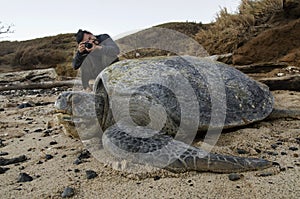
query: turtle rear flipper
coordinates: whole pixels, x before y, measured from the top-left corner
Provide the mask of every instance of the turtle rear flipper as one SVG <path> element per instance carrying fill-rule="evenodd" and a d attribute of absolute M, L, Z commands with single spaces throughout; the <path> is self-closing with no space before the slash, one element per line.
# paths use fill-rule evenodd
<path fill-rule="evenodd" d="M 283 118 L 287 118 L 300 119 L 300 110 L 294 109 L 280 109 L 274 108 L 271 113 L 267 118 L 268 119 L 273 120 Z"/>
<path fill-rule="evenodd" d="M 264 169 L 272 166 L 272 162 L 263 159 L 251 158 L 247 158 L 214 154 L 209 153 L 202 149 L 191 146 L 180 141 L 176 140 L 169 136 L 145 127 L 132 126 L 119 122 L 105 130 L 102 140 L 105 151 L 106 150 L 115 157 L 132 161 L 133 163 L 144 164 L 166 169 L 175 172 L 183 172 L 191 170 L 200 171 L 207 171 L 221 173 L 239 172 Z"/>

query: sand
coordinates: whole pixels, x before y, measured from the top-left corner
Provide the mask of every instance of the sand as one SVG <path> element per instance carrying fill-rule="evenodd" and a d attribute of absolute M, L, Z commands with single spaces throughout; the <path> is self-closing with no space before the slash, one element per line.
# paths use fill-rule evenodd
<path fill-rule="evenodd" d="M 244 156 L 261 157 L 277 162 L 281 165 L 266 170 L 240 173 L 241 179 L 234 181 L 229 180 L 228 174 L 223 174 L 192 172 L 177 174 L 165 171 L 157 171 L 152 173 L 134 174 L 115 170 L 93 157 L 83 159 L 81 164 L 73 164 L 78 156 L 84 149 L 82 142 L 78 139 L 70 138 L 63 133 L 63 127 L 56 122 L 54 111 L 54 102 L 60 90 L 50 90 L 39 95 L 39 90 L 20 96 L 7 91 L 0 96 L 1 105 L 0 120 L 0 138 L 3 142 L 0 151 L 9 153 L 0 158 L 11 158 L 24 155 L 28 158 L 25 162 L 0 167 L 10 169 L 0 175 L 0 198 L 59 198 L 66 187 L 74 188 L 74 198 L 190 198 L 300 198 L 300 150 L 300 119 L 283 118 L 275 120 L 267 120 L 239 129 L 233 129 L 221 135 L 213 151 L 219 153 Z M 300 109 L 300 92 L 290 91 L 273 91 L 277 107 L 286 108 Z M 34 179 L 29 182 L 18 182 L 19 173 L 26 173 Z M 16 106 L 23 102 L 29 102 L 37 106 L 20 109 Z M 87 169 L 97 172 L 97 177 L 87 180 L 86 173 Z M 244 149 L 248 154 L 239 154 L 238 149 Z M 46 154 L 53 155 L 52 159 L 46 159 Z M 202 145 L 200 141 L 194 145 Z"/>

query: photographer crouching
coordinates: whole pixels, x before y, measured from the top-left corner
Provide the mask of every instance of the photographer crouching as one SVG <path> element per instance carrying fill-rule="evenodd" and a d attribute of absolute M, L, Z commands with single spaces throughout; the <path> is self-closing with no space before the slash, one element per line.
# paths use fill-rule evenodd
<path fill-rule="evenodd" d="M 95 79 L 100 72 L 106 67 L 117 61 L 118 61 L 118 54 L 120 53 L 120 49 L 117 45 L 108 34 L 93 35 L 91 32 L 84 30 L 79 29 L 75 35 L 78 46 L 77 51 L 72 64 L 74 69 L 76 70 L 80 68 L 81 75 L 82 85 L 84 89 L 91 89 L 91 87 L 88 80 Z"/>

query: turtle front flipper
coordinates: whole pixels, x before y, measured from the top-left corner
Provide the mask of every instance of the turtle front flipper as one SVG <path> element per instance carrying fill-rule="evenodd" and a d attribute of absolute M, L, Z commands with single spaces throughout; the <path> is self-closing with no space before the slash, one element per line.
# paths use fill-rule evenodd
<path fill-rule="evenodd" d="M 119 122 L 110 127 L 105 131 L 102 139 L 104 148 L 113 156 L 119 158 L 129 160 L 135 163 L 142 164 L 147 164 L 156 167 L 163 168 L 175 172 L 183 172 L 191 170 L 200 171 L 207 171 L 220 173 L 239 172 L 263 169 L 272 166 L 272 162 L 266 160 L 253 158 L 246 158 L 208 153 L 202 149 L 190 146 L 169 136 L 145 127 L 129 125 L 123 122 Z"/>

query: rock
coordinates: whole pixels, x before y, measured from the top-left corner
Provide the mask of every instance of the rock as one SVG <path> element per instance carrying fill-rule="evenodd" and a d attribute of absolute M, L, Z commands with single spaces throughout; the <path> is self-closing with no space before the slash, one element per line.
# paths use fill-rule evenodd
<path fill-rule="evenodd" d="M 39 133 L 43 131 L 44 130 L 40 128 L 36 129 L 32 132 Z"/>
<path fill-rule="evenodd" d="M 52 141 L 48 144 L 53 145 L 59 144 L 55 141 Z"/>
<path fill-rule="evenodd" d="M 2 174 L 6 172 L 6 171 L 10 169 L 8 168 L 6 168 L 0 167 L 0 174 Z"/>
<path fill-rule="evenodd" d="M 29 175 L 25 173 L 20 173 L 18 178 L 17 182 L 29 182 L 33 180 L 33 178 Z"/>
<path fill-rule="evenodd" d="M 237 151 L 238 154 L 248 154 L 250 152 L 245 151 L 247 150 L 241 149 L 238 148 Z"/>
<path fill-rule="evenodd" d="M 81 160 L 82 159 L 86 159 L 90 158 L 91 155 L 89 151 L 87 150 L 83 150 L 78 156 L 77 158 Z"/>
<path fill-rule="evenodd" d="M 273 156 L 277 156 L 278 154 L 278 152 L 272 151 L 268 151 L 267 154 Z"/>
<path fill-rule="evenodd" d="M 255 148 L 255 150 L 257 153 L 261 153 L 263 151 L 259 150 L 261 149 Z"/>
<path fill-rule="evenodd" d="M 48 161 L 49 160 L 53 158 L 53 156 L 49 154 L 46 154 L 45 157 Z"/>
<path fill-rule="evenodd" d="M 28 102 L 24 102 L 19 105 L 18 106 L 19 109 L 28 108 L 28 107 L 32 107 L 35 105 L 32 103 Z"/>
<path fill-rule="evenodd" d="M 82 160 L 77 158 L 73 163 L 73 164 L 78 165 L 82 163 Z"/>
<path fill-rule="evenodd" d="M 259 177 L 266 177 L 275 175 L 275 173 L 273 172 L 263 172 L 256 175 Z"/>
<path fill-rule="evenodd" d="M 27 159 L 28 158 L 24 155 L 21 155 L 21 156 L 14 158 L 9 159 L 3 158 L 0 157 L 0 166 L 6 166 L 4 165 L 14 164 L 26 161 Z"/>
<path fill-rule="evenodd" d="M 74 196 L 75 193 L 73 188 L 69 187 L 66 187 L 61 195 L 62 198 L 65 198 Z"/>
<path fill-rule="evenodd" d="M 0 156 L 5 156 L 9 154 L 8 152 L 0 152 Z"/>
<path fill-rule="evenodd" d="M 234 181 L 240 180 L 242 177 L 242 175 L 240 174 L 234 173 L 232 173 L 228 175 L 229 180 Z"/>
<path fill-rule="evenodd" d="M 88 179 L 92 179 L 98 176 L 98 175 L 95 171 L 91 170 L 87 170 L 86 173 L 87 180 Z"/>
<path fill-rule="evenodd" d="M 285 152 L 281 152 L 281 155 L 287 155 L 287 153 Z"/>
<path fill-rule="evenodd" d="M 57 79 L 57 74 L 54 68 L 51 68 L 47 69 L 42 69 L 26 70 L 13 72 L 1 73 L 0 75 L 0 79 L 1 81 L 10 82 L 23 82 L 20 84 L 24 84 L 24 82 L 28 81 L 28 80 L 32 82 L 51 81 Z"/>
<path fill-rule="evenodd" d="M 290 147 L 289 150 L 293 151 L 297 151 L 300 150 L 296 147 Z"/>
<path fill-rule="evenodd" d="M 0 147 L 4 147 L 6 145 L 3 143 L 4 139 L 3 141 L 0 137 Z"/>
<path fill-rule="evenodd" d="M 51 130 L 48 130 L 44 131 L 41 135 L 41 137 L 46 137 L 51 136 L 49 135 L 53 132 Z"/>

